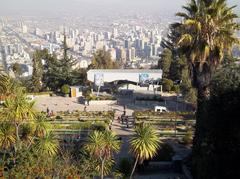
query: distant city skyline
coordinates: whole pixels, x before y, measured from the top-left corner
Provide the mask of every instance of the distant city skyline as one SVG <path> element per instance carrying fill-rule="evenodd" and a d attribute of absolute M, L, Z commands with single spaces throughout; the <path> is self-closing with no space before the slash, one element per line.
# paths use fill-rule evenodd
<path fill-rule="evenodd" d="M 174 16 L 175 13 L 180 10 L 182 5 L 186 4 L 187 0 L 168 0 L 170 1 L 162 0 L 1 0 L 0 13 L 1 16 L 43 16 L 56 17 L 65 14 L 80 16 L 107 16 L 112 14 L 123 13 L 147 13 L 151 15 L 165 15 Z M 228 2 L 232 5 L 239 5 L 235 11 L 240 15 L 240 2 L 237 0 L 229 0 Z"/>

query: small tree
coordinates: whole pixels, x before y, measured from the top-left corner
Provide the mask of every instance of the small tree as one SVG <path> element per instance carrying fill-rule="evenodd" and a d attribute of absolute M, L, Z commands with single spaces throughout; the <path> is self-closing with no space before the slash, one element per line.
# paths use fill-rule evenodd
<path fill-rule="evenodd" d="M 21 76 L 23 73 L 23 71 L 21 65 L 19 63 L 15 63 L 12 65 L 12 69 L 14 73 L 17 77 Z"/>
<path fill-rule="evenodd" d="M 164 50 L 160 56 L 161 59 L 158 62 L 158 68 L 162 69 L 163 71 L 163 76 L 167 78 L 168 76 L 169 78 L 169 72 L 172 60 L 172 52 L 168 49 L 167 48 L 165 49 Z"/>
<path fill-rule="evenodd" d="M 163 79 L 163 90 L 168 92 L 171 91 L 171 90 L 173 86 L 174 85 L 172 80 L 168 79 Z"/>
<path fill-rule="evenodd" d="M 131 173 L 130 178 L 131 179 L 134 173 L 136 166 L 138 162 L 142 163 L 144 160 L 153 158 L 157 153 L 157 151 L 159 147 L 160 140 L 156 130 L 151 126 L 149 125 L 144 125 L 136 127 L 135 131 L 135 135 L 130 139 L 130 150 L 131 152 L 135 157 L 136 158 L 134 166 Z"/>
<path fill-rule="evenodd" d="M 114 152 L 118 152 L 120 148 L 120 141 L 118 140 L 116 135 L 109 131 L 102 132 L 98 131 L 94 131 L 89 137 L 88 140 L 88 142 L 85 146 L 86 151 L 88 152 L 99 161 L 101 162 L 101 170 L 100 168 L 101 174 L 101 179 L 103 179 L 104 175 L 104 171 L 107 163 L 107 161 L 111 160 L 112 157 Z"/>
<path fill-rule="evenodd" d="M 63 85 L 61 88 L 61 92 L 65 95 L 68 95 L 70 93 L 70 89 L 69 85 L 65 85 L 67 84 Z"/>
<path fill-rule="evenodd" d="M 119 65 L 115 62 L 112 60 L 111 55 L 110 53 L 103 50 L 98 50 L 94 55 L 92 60 L 92 64 L 88 67 L 91 69 L 118 69 L 119 67 Z"/>

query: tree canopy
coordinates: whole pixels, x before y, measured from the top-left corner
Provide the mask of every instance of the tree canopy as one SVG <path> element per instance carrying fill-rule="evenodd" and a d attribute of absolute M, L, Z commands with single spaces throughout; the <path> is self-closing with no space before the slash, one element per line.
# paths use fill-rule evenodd
<path fill-rule="evenodd" d="M 94 55 L 92 61 L 92 63 L 89 68 L 92 69 L 117 69 L 119 67 L 117 63 L 112 60 L 110 53 L 103 50 L 98 50 Z"/>
<path fill-rule="evenodd" d="M 205 139 L 202 141 L 206 144 L 201 147 L 201 155 L 195 157 L 193 161 L 194 166 L 197 162 L 198 169 L 194 168 L 194 176 L 197 178 L 203 178 L 207 179 L 218 178 L 239 178 L 240 176 L 239 167 L 235 164 L 238 162 L 238 158 L 235 156 L 238 156 L 240 151 L 240 134 L 239 130 L 240 124 L 239 120 L 240 92 L 240 67 L 230 66 L 220 70 L 215 74 L 211 83 L 211 94 L 210 98 L 207 103 L 206 107 L 206 111 L 207 115 L 203 122 L 206 124 L 202 126 L 202 130 L 206 131 Z"/>

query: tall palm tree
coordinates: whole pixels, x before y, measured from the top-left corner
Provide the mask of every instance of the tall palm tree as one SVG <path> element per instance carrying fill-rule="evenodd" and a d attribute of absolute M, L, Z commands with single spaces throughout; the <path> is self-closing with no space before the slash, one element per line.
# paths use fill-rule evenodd
<path fill-rule="evenodd" d="M 88 141 L 85 146 L 86 151 L 87 151 L 92 155 L 101 161 L 101 178 L 103 179 L 104 175 L 104 170 L 105 162 L 111 160 L 112 157 L 114 152 L 118 152 L 120 148 L 120 142 L 115 134 L 109 131 L 102 132 L 100 131 L 95 131 L 89 135 Z"/>
<path fill-rule="evenodd" d="M 230 54 L 234 44 L 239 44 L 239 40 L 236 36 L 236 32 L 240 30 L 240 26 L 236 21 L 237 16 L 233 11 L 234 7 L 228 7 L 226 0 L 192 0 L 185 6 L 183 6 L 185 12 L 177 13 L 177 16 L 182 17 L 182 22 L 175 24 L 179 30 L 178 47 L 178 52 L 184 53 L 188 60 L 189 65 L 194 86 L 198 89 L 198 105 L 196 126 L 193 149 L 193 159 L 200 158 L 205 151 L 204 146 L 205 143 L 207 130 L 205 125 L 208 123 L 207 118 L 203 116 L 206 114 L 205 108 L 205 104 L 208 99 L 210 94 L 209 89 L 210 82 L 213 74 L 220 65 L 225 54 Z M 199 162 L 194 162 L 198 165 L 202 164 Z M 194 168 L 200 168 L 199 166 Z"/>
<path fill-rule="evenodd" d="M 130 178 L 132 178 L 134 172 L 137 164 L 138 162 L 141 163 L 145 160 L 148 159 L 150 159 L 157 154 L 157 151 L 159 147 L 160 141 L 159 136 L 157 133 L 156 129 L 149 125 L 144 125 L 138 126 L 135 129 L 135 134 L 130 140 L 130 150 L 131 152 L 135 157 L 136 158 L 134 166 L 131 173 Z"/>
<path fill-rule="evenodd" d="M 216 69 L 221 62 L 225 53 L 231 53 L 231 50 L 234 44 L 239 44 L 239 40 L 236 36 L 237 30 L 240 30 L 240 25 L 234 21 L 238 16 L 232 12 L 234 7 L 235 6 L 228 8 L 226 0 L 192 0 L 186 5 L 188 6 L 183 6 L 186 12 L 180 12 L 175 15 L 183 18 L 182 23 L 178 23 L 178 27 L 180 32 L 178 43 L 179 51 L 181 51 L 187 56 L 193 77 L 193 81 L 199 92 L 199 99 L 206 99 L 208 95 L 208 90 L 212 74 Z"/>

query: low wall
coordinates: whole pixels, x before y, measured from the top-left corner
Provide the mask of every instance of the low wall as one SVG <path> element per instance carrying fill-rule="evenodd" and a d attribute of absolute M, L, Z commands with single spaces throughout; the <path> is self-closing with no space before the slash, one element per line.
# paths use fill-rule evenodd
<path fill-rule="evenodd" d="M 168 170 L 172 169 L 173 165 L 172 161 L 165 161 L 167 162 L 163 161 L 150 161 L 148 167 L 149 170 L 155 170 L 153 169 L 164 170 Z"/>
<path fill-rule="evenodd" d="M 165 106 L 165 102 L 152 101 L 148 100 L 150 101 L 140 100 L 135 100 L 135 104 L 137 105 L 141 105 L 154 107 L 155 106 Z"/>
<path fill-rule="evenodd" d="M 89 100 L 89 105 L 110 105 L 118 103 L 117 102 L 117 100 L 91 100 L 90 102 Z"/>

